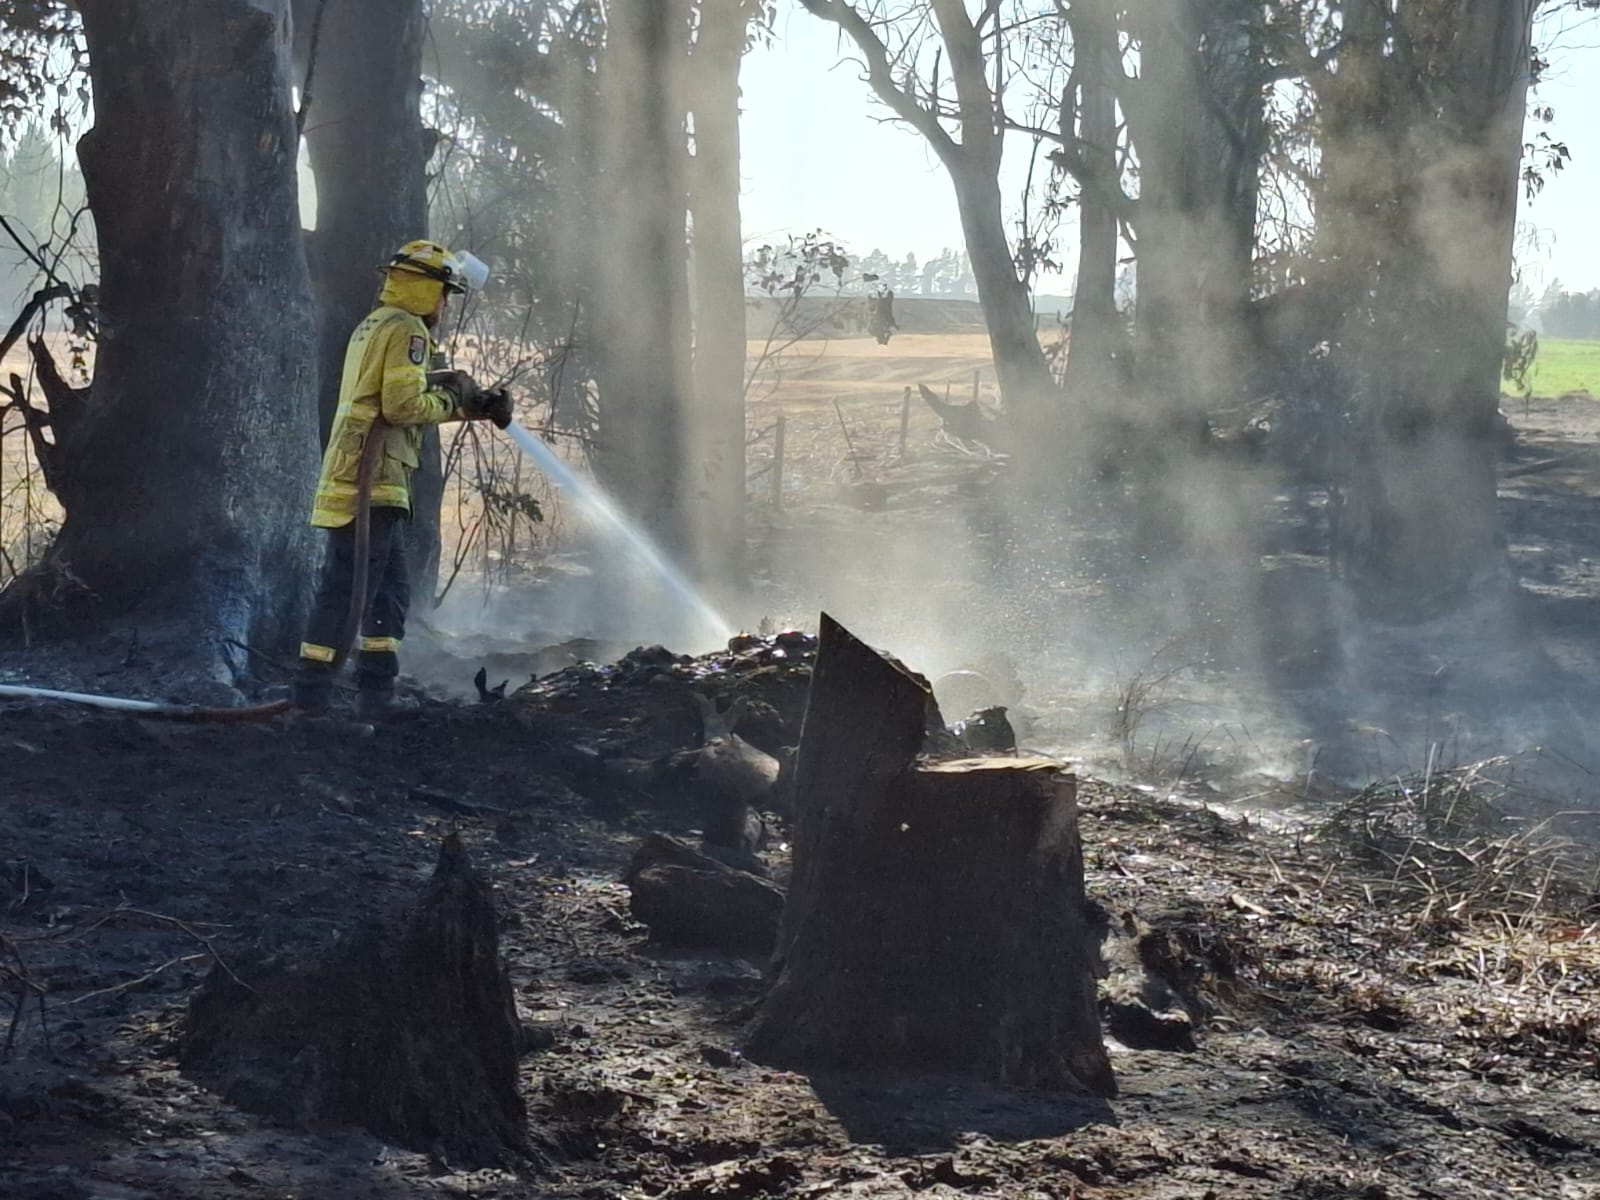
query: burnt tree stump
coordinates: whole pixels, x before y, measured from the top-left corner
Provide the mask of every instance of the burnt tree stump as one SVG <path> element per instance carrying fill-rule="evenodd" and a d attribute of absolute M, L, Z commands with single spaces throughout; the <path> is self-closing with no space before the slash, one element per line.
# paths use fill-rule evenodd
<path fill-rule="evenodd" d="M 527 1167 L 539 1160 L 529 1141 L 517 1070 L 522 1035 L 507 975 L 499 957 L 496 915 L 490 890 L 454 834 L 444 840 L 435 872 L 414 903 L 305 957 L 215 968 L 191 1001 L 178 1055 L 183 1071 L 236 1106 L 307 1129 L 357 1125 L 402 1148 L 440 1155 L 455 1166 Z"/>
<path fill-rule="evenodd" d="M 825 614 L 797 764 L 794 868 L 774 959 L 774 981 L 753 1025 L 747 1049 L 755 1058 L 801 1068 L 879 1067 L 963 1072 L 1002 1084 L 1115 1094 L 1096 1009 L 1096 934 L 1088 919 L 1073 777 L 1051 759 L 918 760 L 930 692 L 921 678 L 871 650 Z"/>

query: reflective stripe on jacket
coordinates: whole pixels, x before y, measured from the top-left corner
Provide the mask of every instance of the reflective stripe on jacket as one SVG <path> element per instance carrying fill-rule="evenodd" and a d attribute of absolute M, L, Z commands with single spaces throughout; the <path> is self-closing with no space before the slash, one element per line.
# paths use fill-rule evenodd
<path fill-rule="evenodd" d="M 330 528 L 347 525 L 355 516 L 359 464 L 367 437 L 380 411 L 386 423 L 381 454 L 374 470 L 371 505 L 411 508 L 411 475 L 420 462 L 424 427 L 456 419 L 454 396 L 441 389 L 429 389 L 426 376 L 434 346 L 424 321 L 406 310 L 386 305 L 376 309 L 357 326 L 349 342 L 342 375 L 339 402 L 321 468 L 310 524 Z"/>

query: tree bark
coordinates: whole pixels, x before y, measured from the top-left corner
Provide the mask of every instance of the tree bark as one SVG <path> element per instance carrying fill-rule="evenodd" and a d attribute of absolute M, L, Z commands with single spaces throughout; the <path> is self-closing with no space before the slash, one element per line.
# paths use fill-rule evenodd
<path fill-rule="evenodd" d="M 1359 387 L 1356 436 L 1346 448 L 1333 556 L 1365 608 L 1401 619 L 1448 611 L 1481 594 L 1483 579 L 1504 575 L 1495 479 L 1496 421 L 1534 7 L 1528 0 L 1501 0 L 1483 5 L 1441 0 L 1424 13 L 1406 5 L 1397 19 L 1368 14 L 1344 55 L 1348 65 L 1320 82 L 1330 112 L 1322 207 L 1328 209 L 1328 256 L 1346 280 L 1360 280 L 1360 296 L 1345 330 Z"/>
<path fill-rule="evenodd" d="M 695 404 L 686 436 L 691 452 L 688 474 L 698 518 L 695 522 L 695 559 L 702 577 L 720 583 L 723 591 L 736 589 L 742 580 L 744 553 L 745 449 L 744 377 L 746 326 L 740 206 L 739 73 L 751 16 L 745 0 L 702 0 L 699 32 L 690 63 L 695 152 L 692 167 L 691 207 L 693 238 Z"/>
<path fill-rule="evenodd" d="M 82 9 L 97 119 L 78 147 L 100 245 L 102 322 L 95 377 L 85 412 L 73 433 L 63 529 L 44 572 L 71 572 L 103 615 L 171 626 L 182 640 L 174 654 L 223 679 L 223 637 L 270 648 L 297 636 L 304 608 L 311 543 L 305 515 L 317 460 L 309 289 L 296 203 L 294 122 L 289 92 L 288 0 L 83 0 Z"/>
<path fill-rule="evenodd" d="M 381 280 L 378 269 L 403 243 L 429 234 L 425 170 L 431 144 L 420 117 L 422 47 L 425 29 L 421 0 L 295 0 L 296 42 L 305 136 L 316 186 L 316 228 L 307 245 L 318 316 L 319 426 L 325 444 L 336 408 L 345 354 L 352 330 L 374 305 Z M 438 429 L 428 429 L 421 466 L 413 480 L 413 515 L 410 542 L 412 580 L 419 595 L 430 601 L 436 586 L 439 546 L 439 508 L 443 490 Z"/>
<path fill-rule="evenodd" d="M 1140 44 L 1140 79 L 1126 85 L 1124 102 L 1139 159 L 1140 183 L 1137 217 L 1138 366 L 1147 391 L 1163 400 L 1159 426 L 1192 429 L 1240 380 L 1245 309 L 1249 299 L 1260 160 L 1264 152 L 1264 84 L 1255 32 L 1226 6 L 1192 1 L 1145 0 L 1130 8 L 1130 21 Z"/>
<path fill-rule="evenodd" d="M 1077 0 L 1066 12 L 1073 38 L 1074 81 L 1063 93 L 1058 124 L 1064 143 L 1073 146 L 1073 167 L 1079 183 L 1079 248 L 1066 375 L 1067 392 L 1091 399 L 1111 389 L 1115 378 L 1115 360 L 1123 347 L 1115 299 L 1119 212 L 1124 205 L 1116 157 L 1116 88 L 1121 72 L 1114 4 L 1107 0 Z"/>
<path fill-rule="evenodd" d="M 600 231 L 608 246 L 597 262 L 594 325 L 601 428 L 595 463 L 604 484 L 671 554 L 681 554 L 688 548 L 690 523 L 685 498 L 685 414 L 692 389 L 690 306 L 688 277 L 684 67 L 689 26 L 683 0 L 613 7 L 600 72 L 600 115 L 597 125 L 597 191 L 604 212 Z"/>
<path fill-rule="evenodd" d="M 1094 947 L 1086 911 L 1073 779 L 1051 761 L 1004 759 L 917 763 L 932 699 L 925 682 L 872 652 L 826 616 L 799 753 L 794 871 L 779 933 L 774 981 L 748 1039 L 752 1056 L 807 1068 L 879 1067 L 964 1072 L 1004 1084 L 1115 1093 L 1095 1007 Z"/>
<path fill-rule="evenodd" d="M 944 160 L 954 185 L 967 251 L 971 261 L 1000 390 L 1008 419 L 1019 434 L 1018 447 L 1030 472 L 1063 436 L 1055 387 L 1037 335 L 1028 291 L 1015 269 L 1005 229 L 997 171 L 974 163 L 969 155 L 955 151 Z"/>

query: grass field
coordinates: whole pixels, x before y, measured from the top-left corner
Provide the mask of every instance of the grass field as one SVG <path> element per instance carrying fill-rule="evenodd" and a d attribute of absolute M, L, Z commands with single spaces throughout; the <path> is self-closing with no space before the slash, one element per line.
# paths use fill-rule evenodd
<path fill-rule="evenodd" d="M 1600 340 L 1540 340 L 1533 373 L 1533 390 L 1535 395 L 1553 397 L 1576 391 L 1586 391 L 1600 397 Z"/>

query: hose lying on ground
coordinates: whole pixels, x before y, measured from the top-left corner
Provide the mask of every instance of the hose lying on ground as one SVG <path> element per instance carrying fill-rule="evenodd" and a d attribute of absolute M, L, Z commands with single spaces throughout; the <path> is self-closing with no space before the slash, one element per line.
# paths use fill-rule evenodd
<path fill-rule="evenodd" d="M 293 703 L 287 699 L 246 707 L 221 707 L 174 704 L 19 685 L 0 685 L 0 699 L 11 698 L 66 702 L 104 710 L 124 712 L 147 718 L 194 722 L 237 723 L 269 719 L 289 710 Z M 356 506 L 354 518 L 354 557 L 351 599 L 331 669 L 336 673 L 347 659 L 366 608 L 370 541 L 371 488 L 382 441 L 380 434 L 386 424 L 380 415 L 370 427 L 358 467 Z"/>
<path fill-rule="evenodd" d="M 143 717 L 187 721 L 240 722 L 266 719 L 285 711 L 291 706 L 288 699 L 250 707 L 216 707 L 181 705 L 17 685 L 0 685 L 0 699 L 12 698 L 50 700 L 71 703 L 105 710 L 125 712 Z"/>

